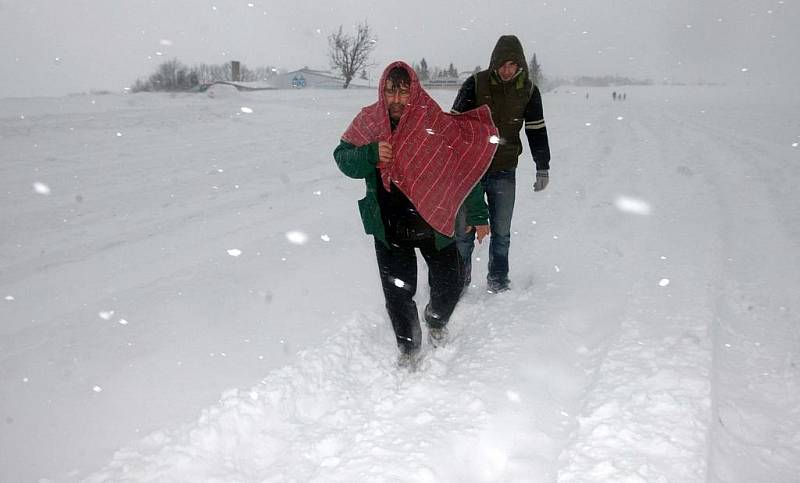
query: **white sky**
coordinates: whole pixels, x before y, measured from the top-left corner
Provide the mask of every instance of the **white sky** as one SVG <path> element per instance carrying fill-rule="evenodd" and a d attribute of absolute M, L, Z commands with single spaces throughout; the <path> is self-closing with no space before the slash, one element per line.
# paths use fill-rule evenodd
<path fill-rule="evenodd" d="M 349 0 L 331 0 L 323 2 L 286 2 L 255 0 L 0 0 L 0 96 L 58 95 L 95 89 L 119 90 L 150 74 L 159 62 L 175 57 L 187 64 L 240 60 L 248 66 L 275 65 L 289 69 L 302 67 L 327 68 L 327 36 L 342 24 L 347 28 L 367 19 L 379 39 L 373 58 L 377 71 L 394 58 L 413 62 L 425 57 L 429 65 L 446 67 L 451 61 L 462 71 L 486 65 L 498 35 L 510 33 L 520 36 L 529 58 L 535 51 L 546 75 L 561 76 L 617 74 L 640 78 L 737 83 L 788 83 L 800 76 L 800 62 L 795 50 L 800 43 L 800 10 L 796 2 L 783 0 L 674 0 L 579 0 L 551 1 L 494 0 L 377 2 Z"/>

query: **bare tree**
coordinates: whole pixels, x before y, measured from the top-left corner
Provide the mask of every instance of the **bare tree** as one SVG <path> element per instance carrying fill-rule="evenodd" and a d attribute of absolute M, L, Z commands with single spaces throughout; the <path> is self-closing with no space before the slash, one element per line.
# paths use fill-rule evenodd
<path fill-rule="evenodd" d="M 217 81 L 232 81 L 232 70 L 230 62 L 216 65 L 211 65 L 202 63 L 189 68 L 184 65 L 175 58 L 158 65 L 156 71 L 145 80 L 138 78 L 131 87 L 132 92 L 153 91 L 186 91 L 194 89 L 200 84 L 210 84 Z M 274 67 L 260 67 L 253 70 L 240 63 L 240 81 L 251 81 L 264 80 L 277 75 L 278 69 Z"/>
<path fill-rule="evenodd" d="M 277 75 L 278 75 L 279 70 L 277 67 L 267 66 L 259 67 L 254 70 L 254 76 L 257 78 L 254 80 L 266 80 Z"/>
<path fill-rule="evenodd" d="M 345 80 L 343 88 L 347 88 L 352 80 L 360 70 L 367 66 L 368 58 L 375 46 L 376 40 L 371 33 L 369 25 L 365 22 L 362 24 L 358 24 L 355 36 L 343 33 L 342 26 L 340 26 L 338 32 L 330 35 L 328 38 L 329 46 L 329 57 L 332 68 L 340 72 L 342 76 Z"/>
<path fill-rule="evenodd" d="M 157 68 L 156 72 L 149 77 L 148 82 L 152 87 L 152 90 L 161 91 L 175 91 L 186 90 L 191 87 L 190 82 L 191 81 L 188 68 L 176 59 L 172 59 L 161 63 Z"/>

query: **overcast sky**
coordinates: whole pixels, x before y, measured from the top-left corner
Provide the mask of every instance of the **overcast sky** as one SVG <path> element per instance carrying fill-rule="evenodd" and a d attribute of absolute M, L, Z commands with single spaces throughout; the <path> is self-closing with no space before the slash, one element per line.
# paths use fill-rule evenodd
<path fill-rule="evenodd" d="M 376 71 L 395 58 L 417 63 L 424 56 L 430 66 L 446 67 L 452 62 L 461 71 L 486 66 L 496 39 L 501 34 L 517 34 L 529 59 L 534 51 L 547 76 L 565 76 L 618 74 L 640 79 L 737 83 L 796 83 L 800 72 L 800 7 L 797 0 L 458 0 L 361 1 L 351 0 L 285 1 L 263 0 L 0 0 L 0 96 L 60 95 L 94 89 L 122 90 L 140 77 L 147 77 L 162 61 L 176 57 L 185 64 L 241 61 L 250 68 L 273 65 L 292 70 L 305 66 L 327 70 L 327 36 L 342 25 L 351 32 L 356 22 L 367 20 L 379 40 L 372 58 Z"/>

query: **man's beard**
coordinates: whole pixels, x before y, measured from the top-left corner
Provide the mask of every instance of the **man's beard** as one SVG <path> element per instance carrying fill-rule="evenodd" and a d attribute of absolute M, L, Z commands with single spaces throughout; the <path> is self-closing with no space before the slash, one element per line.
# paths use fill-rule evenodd
<path fill-rule="evenodd" d="M 389 115 L 392 120 L 397 121 L 401 118 L 405 106 L 401 104 L 397 103 L 393 103 L 388 106 Z"/>

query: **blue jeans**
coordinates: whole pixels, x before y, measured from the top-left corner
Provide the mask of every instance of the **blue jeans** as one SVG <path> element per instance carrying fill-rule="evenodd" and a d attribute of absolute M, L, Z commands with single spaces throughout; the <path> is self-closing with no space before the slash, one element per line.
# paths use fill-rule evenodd
<path fill-rule="evenodd" d="M 510 238 L 511 234 L 511 222 L 515 200 L 515 170 L 488 172 L 481 180 L 486 196 L 489 212 L 489 220 L 491 233 L 489 249 L 489 262 L 487 280 L 490 283 L 508 284 Z M 456 236 L 458 250 L 464 264 L 465 278 L 470 278 L 472 254 L 474 247 L 474 230 L 465 234 L 466 224 L 466 215 L 462 209 L 457 219 Z"/>

